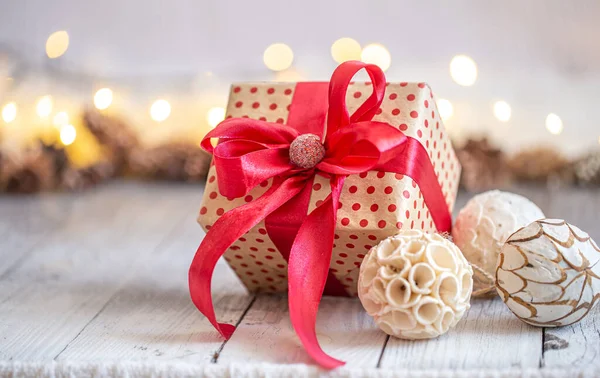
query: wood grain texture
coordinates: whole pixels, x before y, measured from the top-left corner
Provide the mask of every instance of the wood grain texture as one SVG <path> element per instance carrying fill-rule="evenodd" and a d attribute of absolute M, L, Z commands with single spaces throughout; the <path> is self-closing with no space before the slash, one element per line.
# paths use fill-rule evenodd
<path fill-rule="evenodd" d="M 64 223 L 68 221 L 71 215 L 88 205 L 84 199 L 82 202 L 82 195 L 56 195 L 51 198 L 20 195 L 0 196 L 0 278 L 27 258 L 37 244 L 51 232 L 58 230 Z"/>
<path fill-rule="evenodd" d="M 183 198 L 175 191 L 167 196 L 162 187 L 151 187 L 132 184 L 105 187 L 96 192 L 87 193 L 82 207 L 64 219 L 62 226 L 42 241 L 28 258 L 14 270 L 5 275 L 0 284 L 0 331 L 3 346 L 0 350 L 0 360 L 53 360 L 98 313 L 129 276 L 131 268 L 140 257 L 157 246 L 183 219 L 184 214 L 189 213 L 189 197 Z M 37 212 L 30 212 L 28 217 L 37 217 Z"/>
<path fill-rule="evenodd" d="M 227 344 L 218 359 L 219 364 L 233 363 L 250 359 L 255 361 L 285 364 L 314 364 L 301 345 L 291 325 L 289 318 L 287 297 L 280 295 L 259 295 L 256 300 Z M 324 351 L 334 357 L 347 362 L 347 367 L 376 367 L 387 336 L 377 328 L 372 320 L 364 311 L 357 298 L 344 298 L 324 297 L 321 303 L 316 327 L 319 340 Z"/>
<path fill-rule="evenodd" d="M 600 368 L 600 306 L 596 305 L 585 318 L 578 323 L 560 328 L 546 328 L 544 338 L 544 349 L 543 366 L 548 367 L 585 366 Z M 596 242 L 600 242 L 600 194 L 598 190 L 588 189 L 580 189 L 567 192 L 561 191 L 554 193 L 548 212 L 549 216 L 560 218 L 575 225 L 589 234 Z"/>
<path fill-rule="evenodd" d="M 413 341 L 390 338 L 384 351 L 381 364 L 381 368 L 440 369 L 518 368 L 527 368 L 538 367 L 542 356 L 541 346 L 542 338 L 542 329 L 531 327 L 517 319 L 499 299 L 472 299 L 471 308 L 457 326 L 446 334 L 436 339 Z"/>
<path fill-rule="evenodd" d="M 558 328 L 545 328 L 543 351 L 544 349 L 543 364 L 544 367 L 557 367 L 576 366 L 595 367 L 600 370 L 600 306 L 596 306 L 586 317 L 578 323 L 569 326 Z"/>
<path fill-rule="evenodd" d="M 136 267 L 136 272 L 93 320 L 59 357 L 59 361 L 88 360 L 149 360 L 153 361 L 176 360 L 180 362 L 209 362 L 225 341 L 191 302 L 187 284 L 187 274 L 191 259 L 204 233 L 195 220 L 195 213 L 191 213 L 180 226 L 169 235 L 168 240 L 155 251 L 150 251 Z M 252 299 L 235 275 L 224 261 L 220 261 L 215 271 L 213 286 L 215 308 L 219 321 L 237 324 Z"/>
<path fill-rule="evenodd" d="M 90 364 L 96 366 L 143 363 L 147 366 L 212 366 L 219 368 L 241 363 L 313 364 L 301 346 L 289 322 L 286 296 L 261 295 L 253 302 L 227 266 L 220 262 L 215 273 L 214 296 L 218 319 L 235 323 L 245 314 L 236 333 L 226 344 L 191 303 L 187 289 L 187 270 L 195 249 L 203 234 L 194 220 L 200 202 L 202 188 L 197 186 L 130 183 L 115 183 L 83 194 L 64 194 L 34 197 L 0 197 L 0 362 L 16 361 L 20 363 L 46 364 L 55 359 L 57 364 Z M 533 373 L 541 364 L 548 368 L 600 370 L 600 308 L 595 308 L 588 317 L 576 325 L 555 329 L 534 328 L 521 322 L 498 300 L 473 300 L 471 309 L 457 327 L 436 340 L 411 342 L 390 338 L 385 348 L 387 337 L 369 318 L 356 298 L 324 298 L 319 313 L 317 331 L 325 352 L 348 362 L 348 368 L 374 368 L 380 363 L 379 372 L 423 370 L 453 372 L 462 371 L 481 372 L 475 369 L 502 369 L 509 374 L 523 368 Z M 600 198 L 598 191 L 578 189 L 549 189 L 537 186 L 517 186 L 510 190 L 528 197 L 538 204 L 548 216 L 562 218 L 578 226 L 599 240 Z M 456 211 L 473 195 L 464 192 L 459 195 Z M 545 350 L 541 347 L 544 333 Z"/>

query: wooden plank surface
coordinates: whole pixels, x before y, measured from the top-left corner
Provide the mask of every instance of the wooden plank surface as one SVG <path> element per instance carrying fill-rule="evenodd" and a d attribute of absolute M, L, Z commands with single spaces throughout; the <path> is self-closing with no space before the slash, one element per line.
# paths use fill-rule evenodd
<path fill-rule="evenodd" d="M 65 222 L 69 222 L 69 216 L 78 212 L 81 207 L 88 205 L 85 201 L 81 201 L 81 195 L 59 195 L 51 197 L 24 197 L 0 196 L 0 278 L 27 258 L 37 244 L 51 232 L 56 231 L 63 227 Z"/>
<path fill-rule="evenodd" d="M 600 306 L 596 305 L 585 318 L 578 323 L 560 328 L 545 328 L 543 352 L 544 350 L 543 366 L 551 368 L 571 366 L 583 366 L 600 368 Z M 577 226 L 588 233 L 598 244 L 600 240 L 600 194 L 598 190 L 586 189 L 588 190 L 564 191 L 558 191 L 553 194 L 546 215 L 563 219 Z"/>
<path fill-rule="evenodd" d="M 191 258 L 201 239 L 203 232 L 195 220 L 195 211 L 170 235 L 167 241 L 154 251 L 148 251 L 136 268 L 136 272 L 103 309 L 81 333 L 58 357 L 59 361 L 101 359 L 105 360 L 174 360 L 186 362 L 210 362 L 223 344 L 223 340 L 208 321 L 202 316 L 190 301 L 187 283 L 187 274 Z M 215 280 L 213 287 L 215 308 L 219 321 L 236 324 L 248 307 L 253 297 L 248 294 L 233 272 L 221 260 L 215 271 Z"/>
<path fill-rule="evenodd" d="M 576 324 L 560 328 L 545 328 L 544 344 L 543 348 L 544 352 L 544 356 L 543 365 L 550 368 L 572 366 L 597 367 L 600 371 L 600 306 L 596 306 L 583 320 Z"/>
<path fill-rule="evenodd" d="M 499 298 L 493 299 L 472 299 L 471 308 L 454 329 L 436 339 L 412 341 L 390 338 L 383 355 L 381 367 L 391 369 L 407 368 L 412 369 L 460 369 L 464 370 L 485 368 L 494 369 L 523 368 L 538 368 L 542 355 L 542 329 L 532 327 L 522 322 L 509 311 Z"/>
<path fill-rule="evenodd" d="M 7 273 L 0 282 L 0 332 L 3 346 L 0 350 L 0 359 L 34 361 L 54 359 L 98 313 L 129 276 L 131 268 L 135 261 L 147 251 L 156 247 L 182 220 L 184 215 L 189 213 L 189 199 L 178 196 L 176 191 L 169 196 L 165 196 L 164 188 L 146 188 L 136 184 L 106 188 L 98 194 L 91 192 L 86 194 L 85 205 L 69 216 L 61 228 L 50 235 L 40 243 L 30 257 L 12 271 Z M 37 217 L 37 213 L 31 212 L 28 217 Z"/>
<path fill-rule="evenodd" d="M 287 297 L 279 295 L 260 295 L 244 318 L 238 328 L 221 353 L 218 360 L 219 365 L 247 360 L 250 354 L 252 359 L 262 362 L 289 364 L 314 364 L 302 347 L 289 320 Z M 317 322 L 317 336 L 324 351 L 336 358 L 347 362 L 347 367 L 376 367 L 387 337 L 384 333 L 380 332 L 372 320 L 364 311 L 359 301 L 355 298 L 340 298 L 326 297 L 321 301 Z"/>
<path fill-rule="evenodd" d="M 35 197 L 0 197 L 0 361 L 18 361 L 35 364 L 55 360 L 62 364 L 84 362 L 101 363 L 112 362 L 185 363 L 198 364 L 216 362 L 217 367 L 236 363 L 313 364 L 300 345 L 289 322 L 286 297 L 278 295 L 249 296 L 228 267 L 222 262 L 218 265 L 214 281 L 215 302 L 219 320 L 241 324 L 232 339 L 225 343 L 191 303 L 187 289 L 187 270 L 195 249 L 203 234 L 194 220 L 201 197 L 200 186 L 147 183 L 115 183 L 81 194 L 64 194 Z M 474 300 L 471 309 L 455 329 L 435 340 L 410 342 L 386 337 L 365 313 L 357 298 L 324 298 L 319 313 L 317 331 L 324 350 L 334 356 L 348 362 L 348 368 L 379 368 L 387 370 L 466 370 L 482 368 L 520 369 L 553 368 L 600 368 L 600 307 L 578 324 L 558 329 L 540 329 L 523 324 L 498 300 Z M 600 241 L 600 197 L 598 191 L 577 189 L 548 190 L 543 187 L 521 186 L 512 190 L 530 198 L 540 206 L 548 216 L 566 218 Z M 461 192 L 457 207 L 462 206 L 472 195 Z"/>

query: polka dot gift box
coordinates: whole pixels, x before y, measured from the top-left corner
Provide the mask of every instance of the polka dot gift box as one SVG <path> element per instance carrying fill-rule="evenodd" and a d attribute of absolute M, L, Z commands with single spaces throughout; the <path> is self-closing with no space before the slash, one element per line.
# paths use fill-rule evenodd
<path fill-rule="evenodd" d="M 324 367 L 335 367 L 339 362 L 324 354 L 307 328 L 313 327 L 317 308 L 304 303 L 318 303 L 322 293 L 329 295 L 355 296 L 361 261 L 372 246 L 401 230 L 449 231 L 461 169 L 439 115 L 432 90 L 424 83 L 386 83 L 383 73 L 377 66 L 353 61 L 341 64 L 328 82 L 286 83 L 245 83 L 232 85 L 226 119 L 207 135 L 201 146 L 214 155 L 197 221 L 207 232 L 190 269 L 190 290 L 195 304 L 226 338 L 233 332 L 234 327 L 216 322 L 209 293 L 211 271 L 221 254 L 249 290 L 255 292 L 290 292 L 290 316 L 294 327 L 309 354 Z M 358 83 L 350 80 L 361 69 L 367 70 L 372 82 Z M 210 142 L 210 138 L 220 140 L 214 148 Z"/>

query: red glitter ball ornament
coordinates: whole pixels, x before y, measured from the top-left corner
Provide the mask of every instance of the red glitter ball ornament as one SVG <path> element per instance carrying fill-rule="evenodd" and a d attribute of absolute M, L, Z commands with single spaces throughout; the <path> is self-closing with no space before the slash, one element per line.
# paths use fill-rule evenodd
<path fill-rule="evenodd" d="M 295 165 L 302 168 L 312 168 L 318 164 L 325 156 L 325 149 L 319 137 L 314 134 L 302 134 L 293 141 L 290 146 L 289 153 L 290 161 Z"/>

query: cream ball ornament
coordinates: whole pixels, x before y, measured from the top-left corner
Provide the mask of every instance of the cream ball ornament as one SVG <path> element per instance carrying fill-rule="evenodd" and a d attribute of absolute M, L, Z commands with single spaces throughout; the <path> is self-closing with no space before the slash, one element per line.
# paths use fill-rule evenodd
<path fill-rule="evenodd" d="M 516 232 L 508 238 L 498 258 L 496 274 L 496 287 L 499 295 L 515 315 L 525 322 L 534 326 L 553 327 L 568 325 L 577 322 L 587 315 L 600 298 L 600 249 L 588 234 L 562 220 L 552 219 L 542 219 L 534 222 Z"/>
<path fill-rule="evenodd" d="M 458 248 L 451 242 L 438 234 L 425 233 L 418 230 L 406 230 L 384 240 L 370 250 L 361 264 L 358 283 L 358 292 L 362 305 L 383 331 L 390 335 L 406 339 L 426 339 L 436 337 L 444 333 L 457 324 L 468 308 L 472 289 L 472 269 Z"/>
<path fill-rule="evenodd" d="M 493 277 L 495 273 L 497 259 L 503 244 L 510 235 L 520 228 L 536 220 L 544 218 L 544 214 L 539 207 L 525 197 L 512 193 L 495 190 L 483 193 L 473 197 L 459 213 L 452 231 L 453 240 L 469 262 L 476 267 L 474 277 L 474 295 L 495 294 Z"/>

